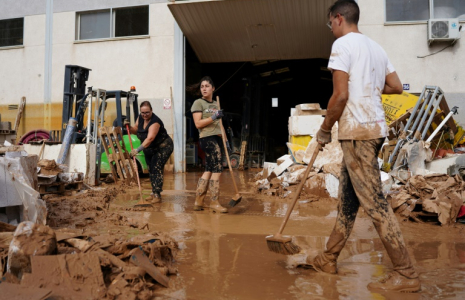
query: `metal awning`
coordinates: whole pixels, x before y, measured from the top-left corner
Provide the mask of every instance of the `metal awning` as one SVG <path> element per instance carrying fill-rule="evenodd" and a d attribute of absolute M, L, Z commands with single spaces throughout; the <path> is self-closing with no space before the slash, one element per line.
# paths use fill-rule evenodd
<path fill-rule="evenodd" d="M 281 60 L 294 59 L 328 58 L 334 38 L 327 25 L 327 10 L 334 0 L 222 0 L 220 1 L 188 1 L 176 2 L 168 6 L 178 24 L 202 63 L 270 60 L 277 59 Z"/>

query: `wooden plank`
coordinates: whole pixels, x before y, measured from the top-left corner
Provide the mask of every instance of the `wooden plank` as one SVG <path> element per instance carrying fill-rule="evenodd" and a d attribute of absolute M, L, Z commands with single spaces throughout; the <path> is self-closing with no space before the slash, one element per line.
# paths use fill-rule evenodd
<path fill-rule="evenodd" d="M 240 156 L 239 165 L 238 169 L 242 171 L 243 169 L 244 171 L 244 166 L 246 150 L 247 146 L 247 141 L 242 141 L 241 146 Z"/>
<path fill-rule="evenodd" d="M 103 145 L 108 158 L 110 158 L 111 156 L 112 162 L 109 163 L 111 170 L 113 176 L 116 184 L 118 181 L 118 174 L 120 175 L 119 179 L 123 180 L 124 178 L 119 165 L 115 160 L 115 156 L 112 155 L 116 152 L 112 144 L 111 138 L 108 133 L 108 131 L 106 127 L 100 127 L 99 130 L 99 134 L 102 144 Z M 111 155 L 109 151 L 111 147 L 112 152 Z"/>
<path fill-rule="evenodd" d="M 133 165 L 130 161 L 129 153 L 127 153 L 122 136 L 122 132 L 121 127 L 114 127 L 112 132 L 110 133 L 113 135 L 114 139 L 114 146 L 115 144 L 118 150 L 119 159 L 121 162 L 121 166 L 124 171 L 126 175 L 126 180 L 129 184 L 133 179 L 134 181 L 134 176 L 135 170 Z"/>

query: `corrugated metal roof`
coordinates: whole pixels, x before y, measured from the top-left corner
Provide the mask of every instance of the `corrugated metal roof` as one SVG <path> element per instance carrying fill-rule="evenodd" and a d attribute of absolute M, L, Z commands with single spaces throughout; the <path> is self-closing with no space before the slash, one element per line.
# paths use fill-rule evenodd
<path fill-rule="evenodd" d="M 283 60 L 290 59 L 328 58 L 334 37 L 326 25 L 327 19 L 327 10 L 334 0 L 227 0 L 222 1 L 180 2 L 167 5 L 196 53 L 200 61 L 205 63 L 220 62 L 253 61 L 275 59 Z"/>

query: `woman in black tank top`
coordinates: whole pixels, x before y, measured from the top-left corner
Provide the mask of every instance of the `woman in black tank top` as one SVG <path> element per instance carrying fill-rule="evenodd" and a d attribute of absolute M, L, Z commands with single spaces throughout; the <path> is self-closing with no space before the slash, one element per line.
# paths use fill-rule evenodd
<path fill-rule="evenodd" d="M 143 101 L 140 106 L 140 114 L 135 123 L 130 129 L 130 133 L 136 133 L 142 144 L 138 148 L 131 151 L 130 157 L 137 156 L 139 152 L 143 151 L 148 168 L 152 187 L 152 193 L 150 197 L 146 199 L 154 203 L 161 202 L 161 195 L 163 184 L 163 177 L 164 167 L 174 149 L 174 145 L 172 140 L 168 134 L 161 119 L 152 112 L 152 107 L 149 101 Z M 124 124 L 128 124 L 126 120 Z"/>

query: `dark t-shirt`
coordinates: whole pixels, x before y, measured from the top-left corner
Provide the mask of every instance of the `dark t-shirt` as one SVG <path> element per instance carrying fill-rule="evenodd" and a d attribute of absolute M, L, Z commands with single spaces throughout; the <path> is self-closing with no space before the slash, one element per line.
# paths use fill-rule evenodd
<path fill-rule="evenodd" d="M 138 125 L 137 136 L 140 140 L 142 144 L 143 143 L 147 137 L 149 128 L 153 124 L 157 123 L 161 126 L 160 127 L 159 131 L 155 138 L 152 142 L 147 148 L 155 148 L 159 146 L 168 136 L 167 132 L 161 119 L 153 113 L 149 123 L 144 130 L 144 120 L 140 114 L 138 120 Z"/>

